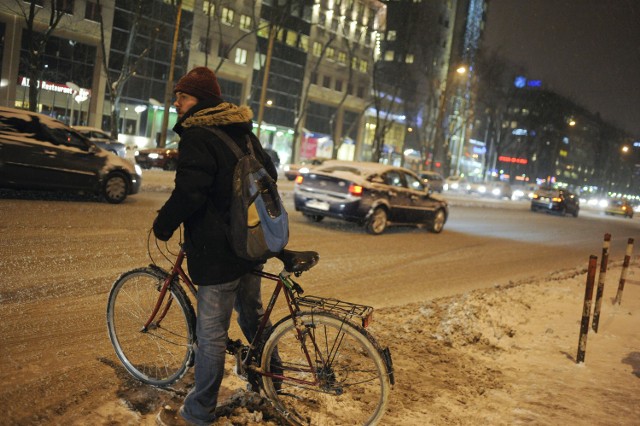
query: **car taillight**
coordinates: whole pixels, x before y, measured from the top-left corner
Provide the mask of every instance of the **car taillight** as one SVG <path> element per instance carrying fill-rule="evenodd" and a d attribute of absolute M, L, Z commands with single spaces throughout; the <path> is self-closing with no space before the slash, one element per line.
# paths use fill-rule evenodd
<path fill-rule="evenodd" d="M 363 192 L 363 187 L 352 183 L 349 187 L 349 191 L 350 195 L 357 196 L 361 196 Z"/>
<path fill-rule="evenodd" d="M 296 184 L 302 184 L 302 183 L 304 179 L 305 178 L 301 175 L 297 175 L 299 176 L 296 176 L 295 181 Z"/>

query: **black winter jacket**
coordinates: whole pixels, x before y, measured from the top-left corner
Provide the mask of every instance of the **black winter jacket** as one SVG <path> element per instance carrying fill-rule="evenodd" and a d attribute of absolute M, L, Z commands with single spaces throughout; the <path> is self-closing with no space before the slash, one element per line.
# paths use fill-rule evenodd
<path fill-rule="evenodd" d="M 231 199 L 232 176 L 237 160 L 231 150 L 214 134 L 201 126 L 217 126 L 228 134 L 240 147 L 242 151 L 247 152 L 246 135 L 252 132 L 251 119 L 253 115 L 250 108 L 220 101 L 216 102 L 200 102 L 183 115 L 173 129 L 181 136 L 174 189 L 169 199 L 160 210 L 154 224 L 154 232 L 170 235 L 184 222 L 184 246 L 187 256 L 187 264 L 190 276 L 196 285 L 213 285 L 232 281 L 256 268 L 260 263 L 252 262 L 238 257 L 234 254 L 225 234 L 225 218 L 228 218 Z M 254 136 L 253 147 L 256 156 L 273 178 L 277 180 L 277 172 L 271 160 Z"/>

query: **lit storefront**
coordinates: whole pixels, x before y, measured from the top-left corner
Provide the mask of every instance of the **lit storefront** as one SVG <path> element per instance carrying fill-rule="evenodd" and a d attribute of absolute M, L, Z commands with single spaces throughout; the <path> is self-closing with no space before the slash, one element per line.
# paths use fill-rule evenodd
<path fill-rule="evenodd" d="M 39 89 L 38 104 L 37 111 L 50 116 L 71 125 L 86 125 L 89 119 L 89 99 L 91 95 L 91 90 L 86 88 L 78 87 L 70 87 L 65 84 L 56 83 L 48 81 L 38 81 L 37 85 Z M 29 78 L 20 75 L 16 91 L 15 108 L 29 109 Z"/>

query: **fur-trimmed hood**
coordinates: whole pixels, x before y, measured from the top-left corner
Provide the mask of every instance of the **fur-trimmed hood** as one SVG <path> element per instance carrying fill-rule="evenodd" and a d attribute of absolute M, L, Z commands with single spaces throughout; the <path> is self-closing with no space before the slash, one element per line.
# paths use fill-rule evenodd
<path fill-rule="evenodd" d="M 253 117 L 253 111 L 247 106 L 237 106 L 231 103 L 223 102 L 216 106 L 199 110 L 187 118 L 181 123 L 182 127 L 187 128 L 194 126 L 218 126 L 245 123 L 249 122 Z"/>

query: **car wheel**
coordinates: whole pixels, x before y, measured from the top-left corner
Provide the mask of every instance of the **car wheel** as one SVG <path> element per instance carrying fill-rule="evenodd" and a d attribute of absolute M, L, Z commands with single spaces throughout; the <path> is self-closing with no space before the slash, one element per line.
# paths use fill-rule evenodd
<path fill-rule="evenodd" d="M 388 219 L 386 210 L 381 207 L 377 207 L 374 211 L 369 219 L 366 224 L 366 231 L 371 234 L 376 235 L 382 234 L 386 228 Z"/>
<path fill-rule="evenodd" d="M 429 230 L 434 233 L 440 233 L 442 230 L 444 226 L 446 220 L 446 216 L 444 210 L 440 209 L 436 211 L 434 218 L 429 227 Z"/>
<path fill-rule="evenodd" d="M 530 209 L 532 212 L 536 212 L 537 210 L 537 208 L 533 206 L 531 206 Z"/>
<path fill-rule="evenodd" d="M 573 213 L 573 217 L 576 218 L 578 217 L 579 213 L 579 209 L 575 209 Z"/>
<path fill-rule="evenodd" d="M 177 161 L 172 159 L 166 162 L 163 168 L 164 170 L 169 171 L 175 171 L 177 167 Z"/>
<path fill-rule="evenodd" d="M 306 218 L 313 222 L 321 222 L 324 218 L 325 217 L 321 215 L 307 214 L 303 214 Z"/>
<path fill-rule="evenodd" d="M 126 179 L 123 175 L 116 173 L 111 174 L 105 179 L 103 187 L 103 195 L 106 201 L 113 204 L 117 204 L 123 202 L 127 196 L 128 188 L 128 183 Z"/>

